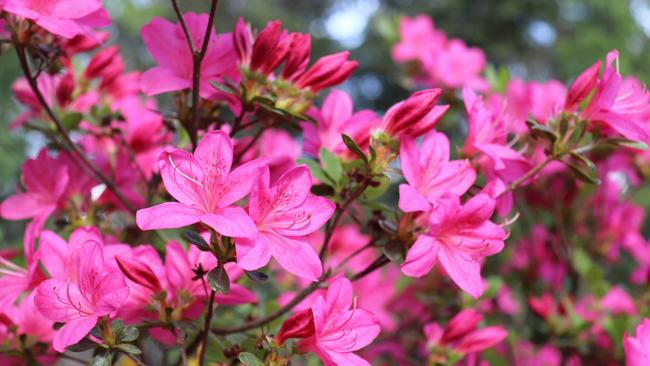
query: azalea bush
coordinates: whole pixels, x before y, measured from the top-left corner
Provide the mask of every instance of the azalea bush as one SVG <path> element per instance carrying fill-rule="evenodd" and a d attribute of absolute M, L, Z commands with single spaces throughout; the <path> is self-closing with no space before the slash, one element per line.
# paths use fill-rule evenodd
<path fill-rule="evenodd" d="M 14 54 L 24 75 L 11 85 L 22 112 L 12 121 L 9 133 L 22 129 L 40 134 L 48 144 L 22 165 L 21 185 L 0 206 L 3 220 L 27 220 L 23 249 L 0 251 L 0 363 L 4 365 L 67 363 L 161 365 L 336 365 L 537 365 L 650 364 L 650 291 L 650 245 L 643 234 L 644 200 L 650 186 L 650 96 L 643 83 L 619 69 L 619 51 L 612 50 L 567 83 L 519 80 L 488 65 L 484 51 L 444 34 L 426 15 L 399 18 L 390 56 L 412 93 L 383 112 L 357 108 L 341 86 L 358 67 L 347 51 L 326 55 L 312 55 L 310 34 L 285 29 L 277 19 L 257 29 L 240 17 L 231 33 L 215 33 L 216 0 L 204 1 L 205 13 L 183 12 L 183 2 L 170 0 L 176 19 L 151 18 L 141 30 L 141 39 L 156 65 L 148 70 L 128 71 L 118 47 L 110 43 L 110 16 L 99 0 L 0 0 L 3 51 Z"/>

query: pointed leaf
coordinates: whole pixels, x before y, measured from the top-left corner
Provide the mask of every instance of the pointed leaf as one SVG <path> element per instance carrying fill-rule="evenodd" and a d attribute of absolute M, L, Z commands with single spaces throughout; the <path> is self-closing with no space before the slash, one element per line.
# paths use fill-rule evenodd
<path fill-rule="evenodd" d="M 335 184 L 341 181 L 343 170 L 342 166 L 339 160 L 336 156 L 326 149 L 321 148 L 319 154 L 319 159 L 324 171 L 331 179 Z"/>
<path fill-rule="evenodd" d="M 367 162 L 367 157 L 365 154 L 353 139 L 349 136 L 345 134 L 342 134 L 342 139 L 343 141 L 350 151 L 354 152 L 357 155 L 362 159 Z"/>
<path fill-rule="evenodd" d="M 254 271 L 245 271 L 245 273 L 250 279 L 254 281 L 261 282 L 268 280 L 269 276 L 265 273 L 261 271 L 257 270 L 252 270 Z"/>
<path fill-rule="evenodd" d="M 123 328 L 116 332 L 117 340 L 118 342 L 123 343 L 132 342 L 136 340 L 139 336 L 139 331 L 137 327 L 133 326 L 127 326 Z"/>
<path fill-rule="evenodd" d="M 248 366 L 264 366 L 264 365 L 254 354 L 247 352 L 240 352 L 238 356 L 239 360 L 243 365 Z"/>
<path fill-rule="evenodd" d="M 230 280 L 226 271 L 223 265 L 220 262 L 219 265 L 213 269 L 208 273 L 208 282 L 211 289 L 219 293 L 225 294 L 229 293 L 230 289 Z"/>
<path fill-rule="evenodd" d="M 182 234 L 183 238 L 190 243 L 194 245 L 199 249 L 202 251 L 210 252 L 211 251 L 211 247 L 210 246 L 203 238 L 200 234 L 194 231 L 189 230 L 185 230 Z"/>
<path fill-rule="evenodd" d="M 114 346 L 118 349 L 123 352 L 134 355 L 138 355 L 142 353 L 142 351 L 136 346 L 132 344 L 124 343 Z"/>

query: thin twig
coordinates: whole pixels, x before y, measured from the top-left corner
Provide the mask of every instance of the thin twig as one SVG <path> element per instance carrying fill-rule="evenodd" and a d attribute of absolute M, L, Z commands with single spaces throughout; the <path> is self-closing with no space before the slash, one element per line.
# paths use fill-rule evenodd
<path fill-rule="evenodd" d="M 258 319 L 237 327 L 229 328 L 214 328 L 211 330 L 214 335 L 225 335 L 244 332 L 267 324 L 280 317 L 289 311 L 301 302 L 312 293 L 319 288 L 324 279 L 321 280 L 314 282 L 309 286 L 303 290 L 287 304 L 273 313 L 263 318 Z"/>
<path fill-rule="evenodd" d="M 30 68 L 25 49 L 17 40 L 14 40 L 15 48 L 23 73 L 36 97 L 46 113 L 54 123 L 57 130 L 70 150 L 95 176 L 99 180 L 104 183 L 109 190 L 113 192 L 120 201 L 130 212 L 135 213 L 136 209 L 117 187 L 113 181 L 102 173 L 93 163 L 89 161 L 81 150 L 72 140 L 62 123 L 51 108 L 39 88 L 36 80 L 32 77 Z"/>
<path fill-rule="evenodd" d="M 529 179 L 542 170 L 547 165 L 552 161 L 556 159 L 554 156 L 550 155 L 546 157 L 546 159 L 536 166 L 534 167 L 514 182 L 510 184 L 506 190 L 500 194 L 500 196 L 513 191 L 517 189 L 524 183 Z"/>
<path fill-rule="evenodd" d="M 176 14 L 180 24 L 191 54 L 192 56 L 196 53 L 195 46 L 188 28 L 184 18 L 184 16 L 176 0 L 171 0 L 172 5 Z"/>
<path fill-rule="evenodd" d="M 200 349 L 199 356 L 199 366 L 203 366 L 205 361 L 205 354 L 208 344 L 209 332 L 211 325 L 213 313 L 214 304 L 216 292 L 212 289 L 208 305 L 208 310 L 207 314 L 205 318 L 204 328 L 202 340 L 202 345 Z"/>
<path fill-rule="evenodd" d="M 241 150 L 237 154 L 234 159 L 233 165 L 237 165 L 244 156 L 254 145 L 259 139 L 264 131 L 265 131 L 265 128 L 260 128 L 245 147 Z"/>

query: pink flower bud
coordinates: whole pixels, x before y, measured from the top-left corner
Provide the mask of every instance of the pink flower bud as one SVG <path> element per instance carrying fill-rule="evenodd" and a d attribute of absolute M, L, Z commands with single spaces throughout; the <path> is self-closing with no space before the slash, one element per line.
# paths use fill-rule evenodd
<path fill-rule="evenodd" d="M 435 105 L 441 93 L 441 89 L 427 89 L 415 93 L 407 99 L 392 106 L 385 115 L 382 121 L 381 129 L 390 136 L 397 137 L 404 135 L 416 137 L 431 130 L 438 122 L 449 107 L 448 105 L 438 106 Z"/>
<path fill-rule="evenodd" d="M 478 324 L 483 318 L 481 314 L 471 309 L 461 311 L 450 320 L 445 329 L 445 331 L 441 339 L 441 343 L 451 343 L 463 337 L 476 328 Z"/>
<path fill-rule="evenodd" d="M 497 344 L 507 337 L 507 332 L 502 326 L 492 326 L 475 330 L 463 338 L 455 348 L 462 353 L 469 353 L 478 352 L 489 348 Z"/>
<path fill-rule="evenodd" d="M 577 77 L 571 85 L 565 100 L 564 109 L 568 111 L 574 110 L 591 92 L 596 84 L 601 64 L 600 59 Z"/>
<path fill-rule="evenodd" d="M 84 77 L 88 79 L 96 78 L 102 76 L 105 69 L 109 67 L 114 61 L 119 52 L 119 48 L 116 46 L 111 46 L 113 47 L 106 48 L 96 53 L 90 61 L 84 72 Z"/>
<path fill-rule="evenodd" d="M 309 63 L 309 59 L 311 46 L 311 38 L 309 34 L 293 33 L 290 36 L 292 40 L 290 46 L 286 59 L 286 62 L 282 72 L 282 77 L 286 79 L 290 80 L 302 74 Z"/>
<path fill-rule="evenodd" d="M 357 67 L 357 61 L 348 61 L 349 51 L 342 52 L 326 56 L 321 58 L 296 80 L 296 86 L 300 88 L 308 88 L 314 92 L 318 91 L 325 88 L 340 84 L 348 78 Z"/>
<path fill-rule="evenodd" d="M 260 32 L 256 38 L 252 47 L 251 64 L 251 69 L 255 70 L 262 66 L 265 61 L 265 59 L 273 50 L 276 46 L 280 37 L 281 27 L 280 21 L 269 22 Z"/>
<path fill-rule="evenodd" d="M 117 256 L 115 259 L 122 273 L 130 280 L 155 292 L 161 291 L 162 287 L 158 279 L 149 266 L 137 260 Z"/>
<path fill-rule="evenodd" d="M 239 62 L 244 65 L 248 65 L 250 62 L 252 51 L 252 39 L 251 32 L 248 26 L 242 17 L 239 17 L 235 25 L 233 33 L 233 42 L 235 50 L 238 56 Z"/>
<path fill-rule="evenodd" d="M 59 105 L 64 105 L 68 104 L 71 100 L 72 94 L 74 90 L 75 86 L 75 82 L 73 74 L 69 72 L 62 77 L 56 89 L 56 98 Z"/>
<path fill-rule="evenodd" d="M 315 327 L 312 309 L 306 309 L 293 315 L 284 321 L 277 336 L 277 341 L 281 346 L 285 340 L 291 338 L 307 338 L 315 334 Z"/>

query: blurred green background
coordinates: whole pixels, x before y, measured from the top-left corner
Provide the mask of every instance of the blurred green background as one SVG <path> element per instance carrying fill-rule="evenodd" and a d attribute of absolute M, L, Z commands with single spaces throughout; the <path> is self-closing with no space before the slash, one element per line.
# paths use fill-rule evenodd
<path fill-rule="evenodd" d="M 400 68 L 392 63 L 389 55 L 391 42 L 396 40 L 396 26 L 399 15 L 429 14 L 437 26 L 451 37 L 462 38 L 470 45 L 482 48 L 487 54 L 489 62 L 498 67 L 506 67 L 512 76 L 535 80 L 557 79 L 567 82 L 614 47 L 621 51 L 621 73 L 635 75 L 644 82 L 650 79 L 650 0 L 327 0 L 222 0 L 219 5 L 218 32 L 230 31 L 237 17 L 242 16 L 259 29 L 270 19 L 280 19 L 285 27 L 292 31 L 309 32 L 313 35 L 313 57 L 349 48 L 353 59 L 359 60 L 359 67 L 353 78 L 342 87 L 353 95 L 359 108 L 374 108 L 380 112 L 409 93 L 400 84 Z M 12 193 L 19 178 L 19 167 L 25 156 L 34 155 L 41 142 L 37 135 L 8 130 L 6 126 L 19 110 L 11 95 L 11 83 L 18 75 L 18 67 L 13 50 L 5 50 L 0 57 L 0 108 L 5 133 L 0 134 L 0 199 Z M 153 15 L 174 19 L 170 3 L 164 0 L 111 0 L 104 2 L 113 18 L 113 38 L 108 42 L 121 44 L 129 70 L 144 69 L 153 64 L 139 37 L 139 30 Z M 18 242 L 22 239 L 22 223 L 0 222 L 0 246 Z M 180 0 L 181 6 L 188 11 L 207 11 L 208 1 Z"/>

